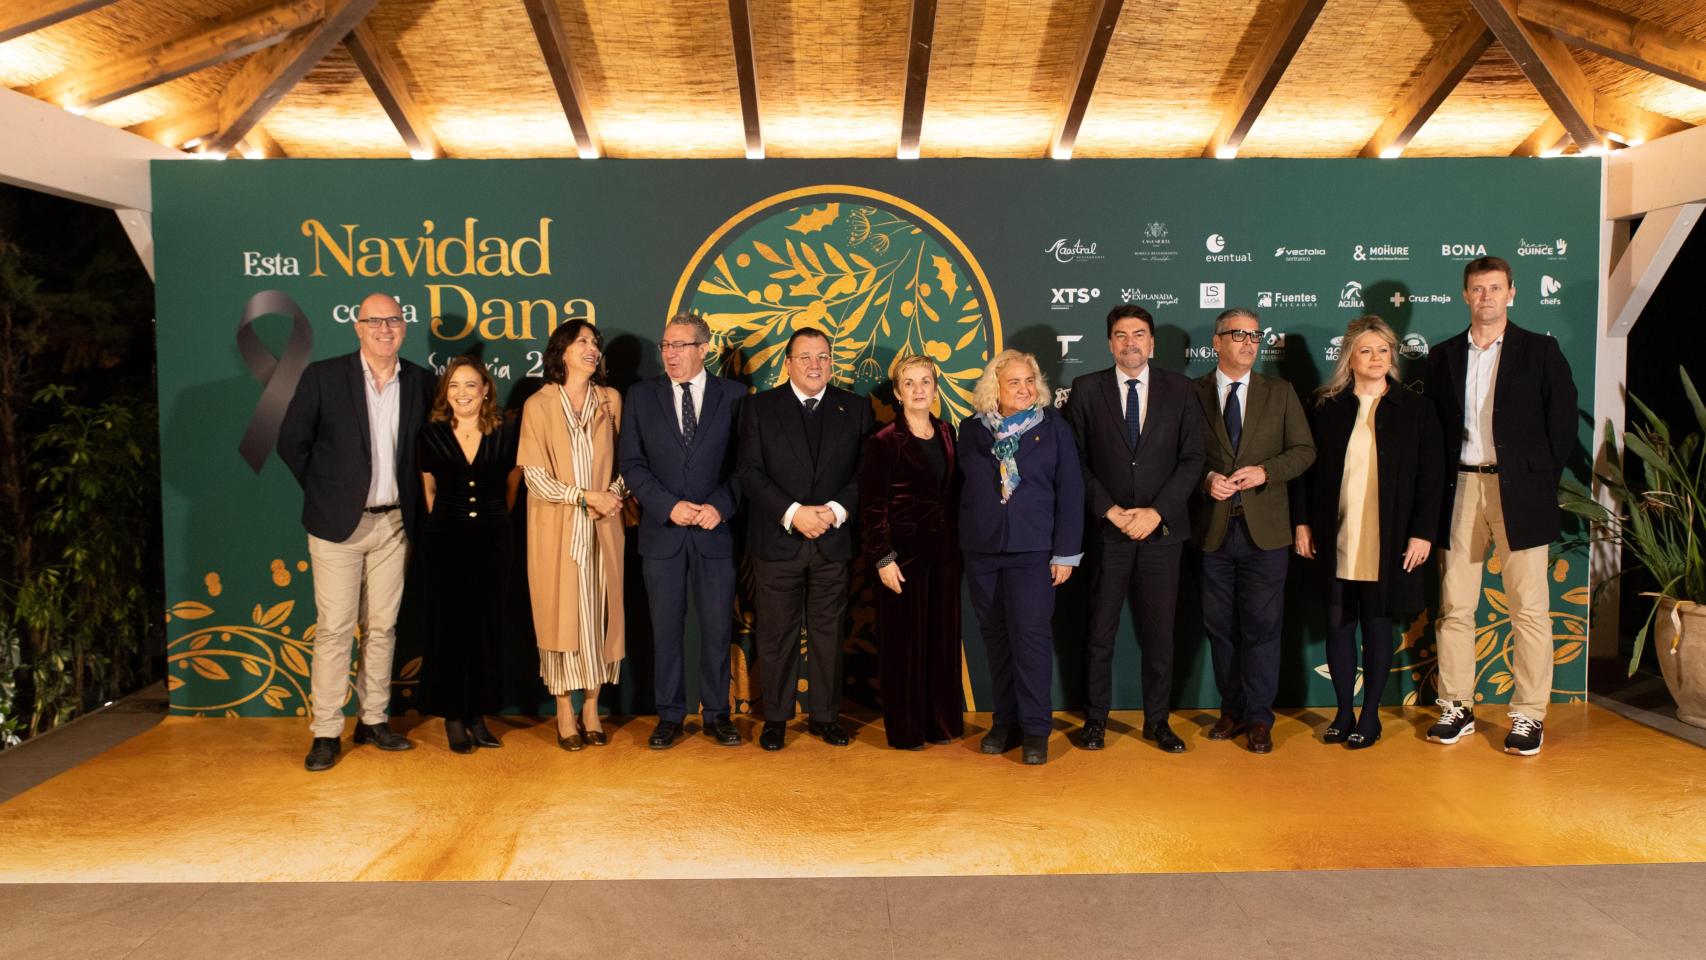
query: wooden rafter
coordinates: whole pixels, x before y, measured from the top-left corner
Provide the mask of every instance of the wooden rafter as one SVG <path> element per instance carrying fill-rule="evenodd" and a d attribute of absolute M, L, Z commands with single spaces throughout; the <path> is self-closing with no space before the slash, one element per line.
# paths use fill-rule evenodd
<path fill-rule="evenodd" d="M 752 159 L 763 158 L 764 150 L 750 9 L 747 0 L 729 0 L 732 42 L 741 103 L 746 156 Z"/>
<path fill-rule="evenodd" d="M 1636 144 L 1692 128 L 1690 124 L 1646 110 L 1636 105 L 1620 99 L 1601 94 L 1595 97 L 1593 121 L 1596 127 L 1607 134 L 1613 134 L 1625 144 Z"/>
<path fill-rule="evenodd" d="M 218 103 L 214 101 L 207 101 L 190 109 L 141 123 L 128 128 L 130 132 L 170 147 L 181 148 L 189 144 L 196 144 L 216 133 L 219 123 Z"/>
<path fill-rule="evenodd" d="M 936 0 L 913 0 L 909 32 L 907 73 L 903 101 L 901 129 L 897 157 L 901 159 L 914 159 L 919 156 L 921 133 L 929 73 L 937 4 Z"/>
<path fill-rule="evenodd" d="M 115 0 L 9 0 L 0 11 L 0 44 L 78 15 L 110 4 Z"/>
<path fill-rule="evenodd" d="M 1587 78 L 1562 42 L 1550 35 L 1532 30 L 1516 16 L 1513 0 L 1468 0 L 1581 149 L 1603 149 L 1605 145 L 1593 123 L 1595 94 Z"/>
<path fill-rule="evenodd" d="M 1517 11 L 1519 17 L 1566 42 L 1695 88 L 1706 90 L 1706 42 L 1661 27 L 1651 22 L 1583 0 L 1518 0 Z"/>
<path fill-rule="evenodd" d="M 577 71 L 569 54 L 567 35 L 555 0 L 524 0 L 533 30 L 577 146 L 577 153 L 584 158 L 598 157 L 602 150 L 596 130 L 587 108 L 587 98 Z"/>
<path fill-rule="evenodd" d="M 1205 148 L 1203 155 L 1210 158 L 1235 155 L 1325 4 L 1325 0 L 1288 0 L 1280 16 L 1240 85 L 1232 103 Z"/>
<path fill-rule="evenodd" d="M 288 153 L 270 135 L 262 126 L 256 125 L 242 142 L 246 155 L 252 158 L 266 158 L 275 159 L 288 157 Z"/>
<path fill-rule="evenodd" d="M 1445 39 L 1429 58 L 1427 65 L 1414 87 L 1407 91 L 1360 153 L 1364 157 L 1395 155 L 1402 151 L 1490 46 L 1494 35 L 1477 16 L 1471 14 Z"/>
<path fill-rule="evenodd" d="M 1079 47 L 1072 79 L 1061 112 L 1051 135 L 1049 156 L 1059 159 L 1070 158 L 1123 7 L 1123 0 L 1098 0 L 1092 6 Z"/>
<path fill-rule="evenodd" d="M 345 40 L 345 45 L 413 157 L 420 159 L 442 158 L 445 154 L 412 92 L 399 65 L 376 35 L 367 21 L 362 21 Z"/>
<path fill-rule="evenodd" d="M 319 21 L 324 13 L 324 0 L 280 0 L 249 8 L 208 23 L 198 24 L 147 46 L 119 53 L 92 68 L 69 70 L 20 91 L 32 96 L 76 110 L 91 108 L 220 63 L 231 61 L 284 41 L 291 34 Z"/>
<path fill-rule="evenodd" d="M 1569 139 L 1569 133 L 1555 116 L 1551 116 L 1512 152 L 1511 157 L 1541 157 L 1560 149 Z"/>

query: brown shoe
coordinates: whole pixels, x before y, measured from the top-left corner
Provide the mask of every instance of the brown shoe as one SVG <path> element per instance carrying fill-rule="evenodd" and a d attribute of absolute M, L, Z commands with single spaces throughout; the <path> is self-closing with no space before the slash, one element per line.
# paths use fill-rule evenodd
<path fill-rule="evenodd" d="M 1207 734 L 1208 738 L 1212 740 L 1230 740 L 1246 729 L 1245 724 L 1235 720 L 1223 713 Z"/>
<path fill-rule="evenodd" d="M 1271 731 L 1268 725 L 1256 723 L 1249 726 L 1247 732 L 1248 747 L 1251 752 L 1259 754 L 1266 754 L 1272 752 L 1273 744 L 1271 737 Z"/>

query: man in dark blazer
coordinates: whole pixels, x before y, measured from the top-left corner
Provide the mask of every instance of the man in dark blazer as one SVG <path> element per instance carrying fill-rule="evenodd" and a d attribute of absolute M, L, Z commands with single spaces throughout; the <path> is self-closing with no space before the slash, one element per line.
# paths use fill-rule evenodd
<path fill-rule="evenodd" d="M 683 656 L 685 618 L 689 587 L 700 616 L 699 698 L 704 732 L 720 745 L 737 746 L 742 742 L 729 714 L 731 624 L 736 575 L 732 521 L 739 504 L 739 486 L 735 474 L 735 428 L 746 389 L 734 381 L 710 375 L 703 365 L 712 334 L 705 320 L 696 313 L 680 313 L 666 324 L 660 346 L 665 373 L 633 385 L 627 394 L 619 443 L 619 471 L 642 508 L 638 537 L 652 626 L 655 658 L 654 685 L 659 722 L 647 742 L 652 749 L 667 749 L 681 736 L 687 708 Z"/>
<path fill-rule="evenodd" d="M 834 357 L 827 333 L 805 326 L 792 334 L 785 348 L 787 383 L 749 398 L 743 403 L 738 474 L 749 509 L 748 549 L 756 578 L 755 629 L 765 717 L 759 745 L 766 750 L 782 750 L 786 722 L 794 716 L 798 691 L 801 624 L 807 629 L 808 731 L 834 746 L 846 746 L 850 738 L 839 724 L 840 668 L 856 524 L 847 523 L 857 510 L 857 485 L 864 442 L 874 420 L 868 400 L 829 384 Z"/>
<path fill-rule="evenodd" d="M 397 616 L 402 597 L 409 535 L 418 528 L 424 501 L 415 451 L 416 438 L 432 404 L 433 378 L 426 370 L 397 356 L 407 331 L 396 299 L 373 293 L 362 301 L 354 325 L 359 346 L 356 352 L 315 362 L 304 370 L 280 427 L 277 451 L 304 491 L 303 519 L 312 567 L 317 619 L 312 669 L 312 744 L 304 765 L 312 772 L 331 768 L 339 755 L 353 632 L 364 608 L 365 626 L 356 691 L 360 712 L 353 742 L 372 743 L 386 751 L 409 750 L 414 744 L 390 728 L 387 719 Z"/>
<path fill-rule="evenodd" d="M 1174 627 L 1182 547 L 1190 537 L 1189 500 L 1201 476 L 1203 461 L 1202 423 L 1188 378 L 1150 363 L 1154 348 L 1153 317 L 1141 306 L 1122 303 L 1107 314 L 1107 335 L 1115 366 L 1076 378 L 1064 412 L 1077 440 L 1093 527 L 1085 536 L 1086 546 L 1100 556 L 1092 582 L 1093 603 L 1088 644 L 1088 686 L 1081 746 L 1092 751 L 1103 748 L 1112 694 L 1112 667 L 1122 605 L 1130 603 L 1143 662 L 1143 735 L 1171 754 L 1185 751 L 1185 744 L 1169 727 L 1175 642 Z"/>
<path fill-rule="evenodd" d="M 1446 466 L 1439 533 L 1442 582 L 1437 635 L 1440 719 L 1428 732 L 1429 741 L 1449 744 L 1474 731 L 1473 705 L 1477 667 L 1475 634 L 1485 557 L 1493 545 L 1503 561 L 1501 574 L 1513 626 L 1511 730 L 1504 743 L 1506 753 L 1531 756 L 1540 752 L 1554 669 L 1547 548 L 1561 531 L 1557 489 L 1564 467 L 1576 444 L 1577 394 L 1570 368 L 1554 338 L 1527 331 L 1507 319 L 1516 291 L 1508 262 L 1494 256 L 1472 260 L 1465 268 L 1465 295 L 1471 318 L 1469 329 L 1432 348 L 1425 390 L 1440 414 Z"/>
<path fill-rule="evenodd" d="M 1220 741 L 1245 732 L 1250 751 L 1264 754 L 1272 751 L 1273 702 L 1277 692 L 1284 595 L 1292 533 L 1288 486 L 1314 462 L 1315 447 L 1301 403 L 1290 382 L 1253 373 L 1262 338 L 1259 316 L 1252 309 L 1232 308 L 1215 318 L 1216 370 L 1194 381 L 1205 428 L 1206 471 L 1192 529 L 1201 554 L 1203 615 L 1221 701 L 1221 715 L 1207 736 Z"/>

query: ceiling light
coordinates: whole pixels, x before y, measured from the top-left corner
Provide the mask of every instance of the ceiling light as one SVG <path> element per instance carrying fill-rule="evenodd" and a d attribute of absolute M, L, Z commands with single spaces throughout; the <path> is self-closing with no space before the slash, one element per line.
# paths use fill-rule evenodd
<path fill-rule="evenodd" d="M 915 160 L 919 158 L 919 148 L 917 144 L 909 146 L 903 144 L 897 148 L 896 158 L 900 160 Z"/>
<path fill-rule="evenodd" d="M 1237 146 L 1229 146 L 1223 145 L 1217 149 L 1216 153 L 1217 159 L 1228 160 L 1236 158 L 1238 151 Z"/>
<path fill-rule="evenodd" d="M 1404 148 L 1395 146 L 1390 146 L 1381 150 L 1379 156 L 1383 159 L 1395 159 L 1401 156 Z"/>
<path fill-rule="evenodd" d="M 1051 158 L 1057 160 L 1071 160 L 1073 149 L 1071 145 L 1058 144 L 1051 147 Z"/>
<path fill-rule="evenodd" d="M 747 145 L 745 156 L 748 160 L 761 160 L 765 158 L 765 153 L 763 144 L 755 145 Z"/>
<path fill-rule="evenodd" d="M 425 147 L 415 147 L 410 150 L 411 157 L 416 160 L 429 160 L 434 158 L 434 154 Z"/>

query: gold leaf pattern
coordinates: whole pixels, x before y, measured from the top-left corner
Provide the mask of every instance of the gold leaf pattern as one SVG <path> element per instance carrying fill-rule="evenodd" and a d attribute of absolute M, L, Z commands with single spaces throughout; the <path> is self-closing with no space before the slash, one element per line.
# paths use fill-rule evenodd
<path fill-rule="evenodd" d="M 203 618 L 213 613 L 212 608 L 200 602 L 191 600 L 186 600 L 173 605 L 169 612 L 171 616 L 181 619 L 198 619 Z"/>
<path fill-rule="evenodd" d="M 802 215 L 784 229 L 803 234 L 810 234 L 824 229 L 834 222 L 840 215 L 840 202 L 832 202 L 821 208 Z"/>

